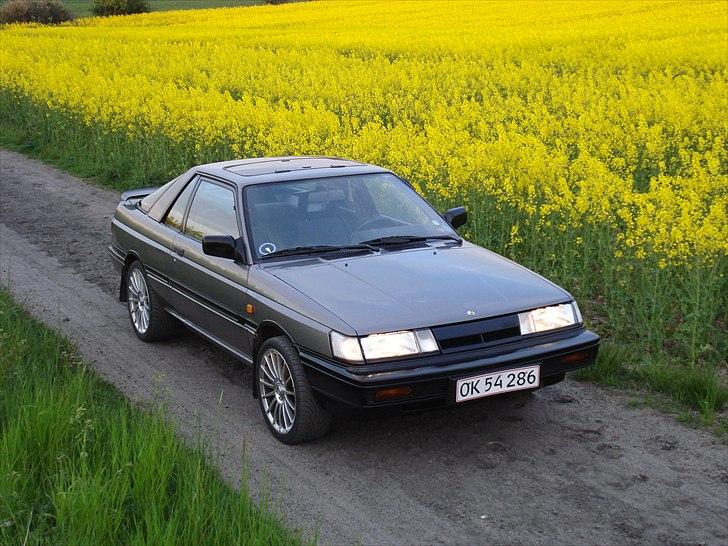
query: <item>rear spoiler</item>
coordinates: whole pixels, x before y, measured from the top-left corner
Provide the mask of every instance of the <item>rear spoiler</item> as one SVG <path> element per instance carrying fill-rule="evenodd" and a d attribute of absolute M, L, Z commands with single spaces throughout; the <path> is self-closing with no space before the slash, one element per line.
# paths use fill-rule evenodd
<path fill-rule="evenodd" d="M 121 201 L 124 201 L 136 199 L 141 199 L 152 193 L 160 187 L 146 187 L 148 188 L 143 188 L 128 190 L 121 194 Z"/>

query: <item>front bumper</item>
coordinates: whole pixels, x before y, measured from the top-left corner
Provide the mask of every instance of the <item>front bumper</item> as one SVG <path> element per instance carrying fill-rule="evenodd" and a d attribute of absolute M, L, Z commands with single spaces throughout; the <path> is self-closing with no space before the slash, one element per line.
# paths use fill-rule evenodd
<path fill-rule="evenodd" d="M 540 387 L 558 381 L 564 373 L 591 365 L 596 358 L 600 341 L 599 335 L 582 329 L 576 332 L 543 337 L 535 344 L 526 345 L 522 344 L 496 348 L 489 351 L 455 353 L 363 366 L 347 366 L 333 360 L 300 350 L 302 361 L 312 388 L 325 397 L 350 407 L 373 407 L 399 405 L 416 405 L 424 403 L 454 404 L 454 386 L 457 379 L 531 365 L 540 364 L 541 374 Z M 395 399 L 382 400 L 377 397 L 378 390 L 409 386 L 410 395 Z M 580 356 L 574 363 L 569 360 L 569 355 Z"/>

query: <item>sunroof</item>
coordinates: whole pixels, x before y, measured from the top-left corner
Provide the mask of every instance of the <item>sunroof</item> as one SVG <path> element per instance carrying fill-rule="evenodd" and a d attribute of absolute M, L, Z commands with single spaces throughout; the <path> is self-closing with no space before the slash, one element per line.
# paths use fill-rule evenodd
<path fill-rule="evenodd" d="M 226 167 L 227 170 L 242 176 L 254 176 L 286 172 L 312 169 L 333 168 L 340 168 L 360 165 L 362 164 L 353 161 L 334 158 L 312 157 L 302 157 L 298 158 L 272 159 L 242 163 Z"/>

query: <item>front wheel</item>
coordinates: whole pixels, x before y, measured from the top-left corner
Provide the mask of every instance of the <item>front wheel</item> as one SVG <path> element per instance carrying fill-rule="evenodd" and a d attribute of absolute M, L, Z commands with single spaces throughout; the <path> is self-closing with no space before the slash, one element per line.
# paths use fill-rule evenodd
<path fill-rule="evenodd" d="M 320 405 L 310 386 L 296 349 L 286 337 L 281 336 L 265 341 L 259 352 L 256 365 L 256 379 L 258 383 L 259 402 L 266 424 L 273 435 L 280 441 L 287 444 L 295 444 L 313 439 L 325 434 L 330 424 L 330 413 Z"/>

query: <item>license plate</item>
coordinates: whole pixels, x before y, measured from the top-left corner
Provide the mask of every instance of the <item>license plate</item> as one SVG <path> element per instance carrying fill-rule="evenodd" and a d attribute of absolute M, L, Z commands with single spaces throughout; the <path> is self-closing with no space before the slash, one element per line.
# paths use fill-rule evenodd
<path fill-rule="evenodd" d="M 515 369 L 505 370 L 458 380 L 456 384 L 456 402 L 461 402 L 487 396 L 508 392 L 539 387 L 540 381 L 540 366 L 536 365 Z"/>

